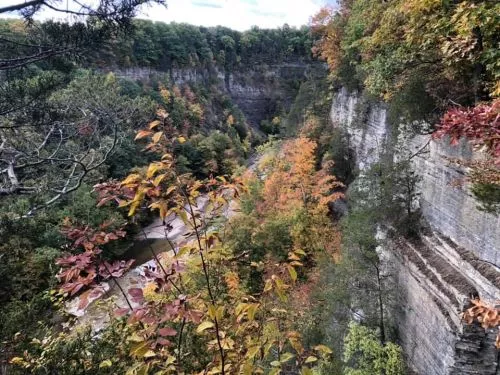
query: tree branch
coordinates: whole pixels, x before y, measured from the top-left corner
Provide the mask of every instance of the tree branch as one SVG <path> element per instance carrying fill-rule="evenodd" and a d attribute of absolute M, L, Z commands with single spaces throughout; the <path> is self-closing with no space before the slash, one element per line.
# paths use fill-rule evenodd
<path fill-rule="evenodd" d="M 40 5 L 44 5 L 44 0 L 32 0 L 26 2 L 8 6 L 6 7 L 0 8 L 0 13 L 3 13 L 17 11 L 22 10 L 28 7 Z"/>

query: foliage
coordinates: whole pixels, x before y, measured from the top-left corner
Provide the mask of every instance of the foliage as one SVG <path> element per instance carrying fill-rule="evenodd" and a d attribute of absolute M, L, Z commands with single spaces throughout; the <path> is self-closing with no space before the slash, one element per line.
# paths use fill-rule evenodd
<path fill-rule="evenodd" d="M 340 198 L 341 194 L 334 192 L 334 189 L 342 186 L 342 184 L 336 181 L 335 177 L 328 175 L 326 167 L 316 173 L 315 152 L 317 146 L 315 142 L 304 137 L 300 137 L 284 143 L 281 152 L 280 158 L 275 161 L 272 169 L 272 173 L 267 176 L 263 189 L 264 201 L 267 209 L 274 210 L 280 210 L 297 208 L 302 207 L 309 207 L 312 203 L 318 211 L 327 209 L 328 203 Z"/>
<path fill-rule="evenodd" d="M 499 309 L 497 306 L 493 306 L 482 300 L 478 299 L 471 300 L 472 307 L 466 309 L 462 315 L 462 317 L 466 324 L 472 324 L 476 322 L 480 323 L 484 329 L 494 328 L 498 328 L 500 325 L 500 320 Z M 500 348 L 500 329 L 499 331 L 496 340 L 495 344 L 498 350 Z"/>
<path fill-rule="evenodd" d="M 374 331 L 364 326 L 351 322 L 349 325 L 349 330 L 347 335 L 344 340 L 344 360 L 346 363 L 345 375 L 370 375 L 374 374 L 401 375 L 407 373 L 404 366 L 402 349 L 397 345 L 390 342 L 382 345 L 378 340 Z"/>
<path fill-rule="evenodd" d="M 85 181 L 99 178 L 103 173 L 106 161 L 127 131 L 138 125 L 151 109 L 151 104 L 143 98 L 131 99 L 119 94 L 119 87 L 112 75 L 104 76 L 82 71 L 66 88 L 54 92 L 45 103 L 45 112 L 39 114 L 39 109 L 32 109 L 35 112 L 15 111 L 2 118 L 0 133 L 2 141 L 0 146 L 2 170 L 0 191 L 4 194 L 15 194 L 20 192 L 37 196 L 38 201 L 27 213 L 32 214 L 38 209 L 52 204 L 63 196 L 77 189 Z"/>
<path fill-rule="evenodd" d="M 293 28 L 286 25 L 276 29 L 261 29 L 254 27 L 244 32 L 238 32 L 221 26 L 208 28 L 181 23 L 172 23 L 168 24 L 137 19 L 134 23 L 135 32 L 131 40 L 124 41 L 121 37 L 115 39 L 112 43 L 109 56 L 102 55 L 95 63 L 109 65 L 107 59 L 111 58 L 113 63 L 117 63 L 121 66 L 149 66 L 164 71 L 174 68 L 221 67 L 230 71 L 238 69 L 251 69 L 257 64 L 273 64 L 287 60 L 310 60 L 311 39 L 308 28 L 304 27 L 299 29 Z"/>
<path fill-rule="evenodd" d="M 486 183 L 476 183 L 472 186 L 471 190 L 475 197 L 479 200 L 480 204 L 479 209 L 483 210 L 487 212 L 493 213 L 497 215 L 500 214 L 500 184 Z"/>
<path fill-rule="evenodd" d="M 72 250 L 80 249 L 84 251 L 75 254 L 65 256 L 56 260 L 56 264 L 61 267 L 56 277 L 61 284 L 58 293 L 64 297 L 73 297 L 82 291 L 83 293 L 80 297 L 80 309 L 84 309 L 88 303 L 88 298 L 99 298 L 105 291 L 97 284 L 103 280 L 114 279 L 122 276 L 130 267 L 134 261 L 115 261 L 111 263 L 105 260 L 98 259 L 102 251 L 102 247 L 110 242 L 124 237 L 126 232 L 120 229 L 114 229 L 109 228 L 112 223 L 103 223 L 98 230 L 89 227 L 88 225 L 84 227 L 73 226 L 69 219 L 66 219 L 62 228 L 63 232 L 69 240 L 73 241 Z"/>
<path fill-rule="evenodd" d="M 322 67 L 315 66 L 311 68 L 308 79 L 301 84 L 288 113 L 281 122 L 282 130 L 282 134 L 286 136 L 295 136 L 303 129 L 308 122 L 313 122 L 326 128 L 329 124 L 328 119 L 331 106 L 331 97 L 329 83 L 327 76 L 327 71 Z M 319 141 L 319 137 L 312 136 L 315 141 Z"/>
<path fill-rule="evenodd" d="M 430 95 L 442 110 L 449 105 L 450 101 L 467 104 L 481 99 L 485 100 L 497 95 L 499 71 L 498 66 L 498 23 L 499 6 L 496 2 L 487 0 L 451 2 L 414 0 L 410 1 L 396 0 L 381 3 L 364 0 L 341 1 L 339 9 L 325 8 L 313 18 L 312 30 L 319 37 L 315 45 L 316 54 L 326 60 L 334 76 L 343 84 L 351 88 L 357 88 L 352 84 L 353 76 L 370 93 L 388 100 L 417 79 L 423 82 L 426 91 L 422 96 Z"/>
<path fill-rule="evenodd" d="M 12 369 L 15 375 L 19 368 L 32 374 L 41 374 L 53 373 L 70 375 L 97 374 L 108 374 L 125 373 L 133 361 L 122 355 L 130 350 L 131 344 L 123 339 L 131 330 L 124 320 L 113 320 L 108 328 L 103 331 L 97 339 L 90 328 L 81 329 L 71 333 L 52 333 L 45 331 L 46 335 L 43 343 L 35 339 L 30 349 L 30 353 L 26 358 L 15 357 L 10 361 L 17 366 Z"/>
<path fill-rule="evenodd" d="M 480 104 L 472 108 L 452 108 L 447 111 L 442 118 L 439 129 L 433 135 L 434 138 L 441 138 L 446 135 L 450 137 L 450 144 L 457 145 L 461 137 L 465 137 L 479 149 L 484 149 L 493 159 L 495 164 L 500 164 L 500 99 L 497 99 L 490 103 Z"/>
<path fill-rule="evenodd" d="M 146 287 L 129 289 L 134 306 L 115 312 L 120 315 L 127 314 L 127 331 L 122 337 L 122 342 L 131 345 L 119 355 L 121 365 L 127 364 L 127 374 L 154 371 L 161 373 L 198 372 L 204 369 L 210 373 L 250 373 L 265 371 L 278 374 L 282 366 L 290 362 L 304 374 L 310 373 L 310 366 L 330 353 L 329 349 L 320 345 L 310 349 L 304 348 L 300 342 L 300 334 L 293 330 L 289 314 L 281 308 L 288 298 L 287 294 L 296 282 L 305 252 L 291 248 L 279 263 L 264 261 L 257 266 L 266 268 L 262 282 L 264 287 L 259 294 L 249 295 L 240 281 L 237 264 L 246 256 L 226 246 L 214 220 L 223 213 L 230 199 L 237 197 L 242 187 L 238 182 L 232 184 L 224 177 L 196 180 L 188 174 L 180 174 L 172 151 L 177 144 L 183 144 L 186 140 L 167 120 L 170 116 L 162 109 L 158 109 L 158 118 L 149 124 L 148 128 L 138 132 L 136 138 L 149 140 L 146 148 L 163 156 L 145 168 L 137 169 L 120 183 L 104 183 L 96 186 L 101 196 L 100 206 L 116 200 L 121 207 L 127 207 L 129 216 L 134 216 L 144 206 L 158 212 L 168 233 L 166 219 L 172 215 L 179 217 L 191 228 L 192 236 L 183 246 L 175 249 L 170 259 L 155 258 L 158 267 L 145 270 Z M 113 264 L 103 263 L 106 267 L 94 266 L 101 245 L 118 238 L 123 233 L 98 231 L 88 228 L 70 227 L 65 231 L 75 244 L 86 249 L 83 253 L 67 257 L 58 262 L 64 267 L 59 274 L 63 291 L 73 295 L 86 285 L 92 285 L 95 276 L 106 278 L 113 275 Z M 60 339 L 45 339 L 39 352 L 12 359 L 12 363 L 25 368 L 40 366 L 39 354 L 47 358 L 47 369 L 52 365 L 51 359 L 61 345 Z M 293 150 L 286 149 L 296 173 L 314 174 Z M 88 347 L 82 355 L 70 349 L 76 363 L 83 362 L 86 351 L 102 349 Z M 203 215 L 199 214 L 199 203 L 203 196 L 209 200 Z M 99 366 L 111 367 L 115 359 L 105 359 Z M 84 277 L 93 281 L 75 285 L 74 280 L 81 281 Z M 84 366 L 84 372 L 96 367 L 93 362 Z M 117 262 L 117 276 L 122 273 L 123 265 Z M 82 344 L 78 336 L 72 338 L 70 343 Z"/>

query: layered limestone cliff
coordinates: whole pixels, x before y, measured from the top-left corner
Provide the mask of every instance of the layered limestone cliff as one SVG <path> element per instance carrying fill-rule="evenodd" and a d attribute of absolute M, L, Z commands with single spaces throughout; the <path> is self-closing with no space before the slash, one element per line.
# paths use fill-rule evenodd
<path fill-rule="evenodd" d="M 299 84 L 306 79 L 307 72 L 311 65 L 298 62 L 293 63 L 289 62 L 273 66 L 257 66 L 249 70 L 228 72 L 214 68 L 171 69 L 167 72 L 161 72 L 153 69 L 142 68 L 117 69 L 113 71 L 117 76 L 140 81 L 145 81 L 152 78 L 157 79 L 169 78 L 173 82 L 178 85 L 186 83 L 196 83 L 208 86 L 214 85 L 220 90 L 230 96 L 232 100 L 242 111 L 250 124 L 255 127 L 259 126 L 262 120 L 269 119 L 281 109 L 287 111 L 296 95 Z"/>
<path fill-rule="evenodd" d="M 333 125 L 342 127 L 348 132 L 350 145 L 356 156 L 360 174 L 380 158 L 381 153 L 389 151 L 395 160 L 410 157 L 415 171 L 421 178 L 419 203 L 425 220 L 430 224 L 430 230 L 418 241 L 411 242 L 394 234 L 384 233 L 386 239 L 381 250 L 382 258 L 395 273 L 399 304 L 393 315 L 394 322 L 398 330 L 401 342 L 411 368 L 420 375 L 500 374 L 497 352 L 494 347 L 495 332 L 486 332 L 480 327 L 463 325 L 459 315 L 469 303 L 471 295 L 495 301 L 500 298 L 500 242 L 500 218 L 477 209 L 478 203 L 465 185 L 455 184 L 463 179 L 465 170 L 449 163 L 449 158 L 471 159 L 475 156 L 464 142 L 460 147 L 451 147 L 444 141 L 432 141 L 429 136 L 415 136 L 399 131 L 397 147 L 390 140 L 394 135 L 387 120 L 386 110 L 382 104 L 372 104 L 368 106 L 362 103 L 359 95 L 342 89 L 334 97 L 331 113 Z"/>

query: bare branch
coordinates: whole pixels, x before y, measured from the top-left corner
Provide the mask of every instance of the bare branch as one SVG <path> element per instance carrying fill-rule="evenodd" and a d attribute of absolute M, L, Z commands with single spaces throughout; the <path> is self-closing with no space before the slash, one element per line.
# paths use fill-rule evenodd
<path fill-rule="evenodd" d="M 44 4 L 44 0 L 33 0 L 22 3 L 20 3 L 13 5 L 12 5 L 5 7 L 0 8 L 0 13 L 19 11 L 29 7 L 40 5 Z"/>

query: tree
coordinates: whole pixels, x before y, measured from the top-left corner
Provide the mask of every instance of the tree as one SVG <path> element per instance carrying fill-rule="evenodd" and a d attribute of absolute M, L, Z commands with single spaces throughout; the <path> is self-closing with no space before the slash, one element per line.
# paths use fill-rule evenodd
<path fill-rule="evenodd" d="M 130 27 L 132 18 L 136 15 L 138 8 L 149 3 L 165 4 L 165 0 L 117 0 L 79 1 L 73 0 L 69 3 L 62 4 L 61 0 L 32 0 L 7 6 L 0 8 L 0 14 L 15 12 L 24 17 L 29 23 L 33 24 L 33 17 L 38 13 L 46 9 L 62 14 L 71 15 L 79 21 L 88 17 L 87 23 L 77 22 L 73 24 L 49 23 L 39 28 L 31 28 L 39 32 L 36 38 L 26 41 L 22 41 L 1 37 L 0 42 L 11 47 L 20 47 L 27 52 L 13 58 L 0 60 L 0 70 L 8 70 L 17 68 L 59 55 L 82 53 L 87 48 L 91 48 L 100 44 L 117 30 Z"/>
<path fill-rule="evenodd" d="M 346 366 L 344 373 L 347 375 L 402 375 L 407 373 L 404 365 L 402 349 L 397 345 L 393 343 L 382 343 L 376 338 L 376 334 L 368 328 L 353 322 L 349 323 L 349 330 L 347 335 L 344 339 L 344 359 Z"/>
<path fill-rule="evenodd" d="M 58 0 L 32 0 L 0 8 L 0 13 L 15 12 L 25 17 L 26 25 L 13 22 L 1 28 L 0 43 L 4 46 L 0 53 L 0 69 L 9 72 L 0 77 L 0 90 L 2 94 L 0 105 L 0 195 L 47 193 L 41 200 L 35 202 L 28 214 L 33 214 L 37 209 L 50 205 L 68 193 L 77 189 L 88 174 L 102 167 L 120 140 L 120 132 L 124 124 L 130 121 L 137 112 L 119 96 L 117 86 L 107 85 L 109 97 L 103 95 L 101 87 L 89 87 L 91 83 L 97 84 L 96 79 L 75 81 L 71 86 L 54 95 L 55 90 L 68 84 L 73 65 L 69 63 L 89 50 L 94 52 L 102 48 L 103 44 L 119 31 L 128 30 L 139 6 L 152 2 L 164 4 L 164 0 L 141 0 L 123 1 L 119 0 L 83 1 L 74 1 L 64 9 Z M 44 8 L 74 17 L 74 23 L 47 22 L 40 24 L 33 21 L 33 17 Z M 79 91 L 74 86 L 85 82 L 88 86 Z M 80 95 L 81 103 L 76 103 L 70 95 Z"/>
<path fill-rule="evenodd" d="M 494 164 L 500 165 L 500 99 L 496 99 L 490 103 L 482 103 L 472 108 L 456 107 L 450 108 L 443 116 L 438 128 L 433 134 L 433 138 L 439 139 L 445 136 L 449 136 L 451 145 L 458 145 L 460 138 L 464 137 L 474 145 L 478 149 L 483 149 L 493 158 Z"/>
<path fill-rule="evenodd" d="M 482 151 L 487 156 L 482 160 L 469 161 L 456 159 L 450 161 L 469 169 L 467 179 L 472 185 L 472 191 L 476 198 L 481 202 L 480 209 L 493 213 L 499 213 L 500 207 L 500 99 L 496 99 L 489 103 L 481 103 L 472 108 L 456 107 L 450 108 L 443 116 L 437 130 L 432 135 L 434 139 L 440 139 L 446 136 L 450 138 L 450 145 L 457 145 L 462 137 L 470 142 L 476 150 Z"/>
<path fill-rule="evenodd" d="M 493 61 L 498 61 L 498 20 L 499 6 L 497 2 L 488 0 L 451 2 L 411 0 L 397 0 L 389 2 L 377 2 L 362 0 L 341 1 L 339 9 L 322 9 L 313 20 L 312 28 L 319 36 L 316 46 L 316 53 L 327 61 L 333 74 L 347 85 L 353 80 L 346 72 L 356 77 L 370 93 L 387 99 L 391 98 L 416 77 L 421 80 L 425 72 L 426 90 L 436 101 L 440 108 L 445 108 L 452 101 L 466 104 L 494 97 L 498 89 L 499 70 Z"/>
<path fill-rule="evenodd" d="M 318 210 L 328 209 L 328 203 L 337 199 L 343 195 L 334 190 L 344 186 L 336 180 L 334 176 L 328 174 L 328 167 L 323 168 L 319 171 L 316 171 L 315 151 L 317 146 L 315 142 L 305 137 L 300 137 L 284 143 L 281 152 L 281 157 L 276 159 L 275 163 L 265 181 L 263 193 L 267 208 L 290 210 L 294 207 L 314 208 Z"/>
<path fill-rule="evenodd" d="M 305 253 L 299 250 L 290 251 L 286 260 L 277 264 L 268 263 L 269 274 L 265 275 L 263 291 L 258 295 L 249 295 L 241 285 L 236 266 L 243 256 L 233 253 L 225 246 L 223 237 L 216 229 L 213 219 L 222 215 L 229 200 L 238 197 L 242 187 L 237 181 L 233 183 L 223 177 L 197 180 L 177 172 L 176 160 L 172 153 L 173 145 L 185 142 L 169 124 L 165 110 L 158 112 L 158 118 L 136 134 L 137 139 L 149 138 L 148 149 L 159 152 L 161 158 L 131 174 L 121 182 L 109 182 L 97 186 L 102 198 L 99 206 L 115 200 L 122 207 L 127 207 L 129 216 L 133 218 L 142 208 L 148 208 L 158 213 L 168 234 L 167 218 L 177 215 L 190 229 L 192 236 L 179 248 L 170 243 L 173 252 L 170 257 L 155 258 L 156 265 L 145 270 L 147 286 L 128 290 L 135 305 L 115 312 L 120 315 L 127 314 L 128 330 L 122 331 L 122 342 L 131 343 L 127 351 L 120 348 L 101 363 L 87 363 L 84 371 L 93 372 L 98 367 L 112 367 L 114 361 L 130 364 L 127 369 L 129 373 L 158 372 L 168 374 L 184 372 L 231 373 L 249 374 L 267 371 L 271 374 L 278 374 L 289 362 L 304 375 L 311 374 L 311 367 L 332 352 L 321 344 L 311 349 L 302 347 L 299 333 L 293 330 L 289 313 L 280 307 L 288 299 L 288 293 L 297 279 L 297 272 Z M 100 245 L 114 239 L 121 233 L 96 231 L 85 228 L 68 228 L 67 233 L 77 246 L 84 246 L 85 252 L 59 260 L 63 268 L 59 275 L 62 291 L 72 295 L 86 288 L 93 288 L 95 277 L 109 278 L 115 272 L 119 275 L 129 264 L 104 262 L 97 267 L 94 261 Z M 41 372 L 57 364 L 50 359 L 54 348 L 61 348 L 65 334 L 47 338 L 34 353 L 28 351 L 21 357 L 15 357 L 11 362 L 19 366 Z M 71 339 L 68 349 L 73 360 L 79 363 L 89 354 L 72 350 L 79 337 L 77 332 Z M 197 203 L 203 193 L 208 200 L 208 204 L 202 215 Z"/>
<path fill-rule="evenodd" d="M 0 119 L 0 195 L 27 194 L 37 196 L 27 215 L 34 214 L 38 209 L 51 205 L 63 196 L 79 188 L 86 177 L 104 167 L 106 162 L 125 134 L 141 123 L 151 109 L 149 102 L 141 98 L 133 99 L 121 95 L 119 86 L 112 75 L 105 76 L 84 72 L 65 88 L 54 93 L 47 99 L 46 107 L 38 113 L 35 107 L 28 118 L 25 113 L 14 112 Z"/>

